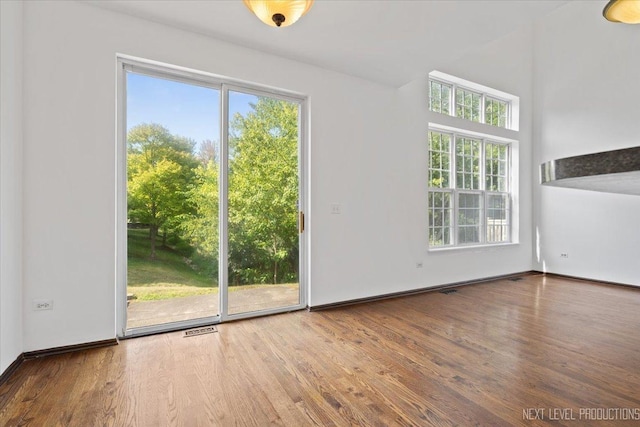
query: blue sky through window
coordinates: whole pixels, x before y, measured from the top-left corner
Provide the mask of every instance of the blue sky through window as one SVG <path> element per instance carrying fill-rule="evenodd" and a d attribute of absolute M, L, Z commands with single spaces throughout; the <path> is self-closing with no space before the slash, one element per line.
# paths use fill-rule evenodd
<path fill-rule="evenodd" d="M 138 74 L 129 72 L 127 76 L 127 131 L 136 126 L 143 123 L 157 123 L 165 127 L 173 134 L 193 139 L 198 145 L 205 140 L 220 141 L 220 90 Z M 234 92 L 229 101 L 229 113 L 231 117 L 237 112 L 244 115 L 252 110 L 249 104 L 258 101 L 256 96 Z"/>

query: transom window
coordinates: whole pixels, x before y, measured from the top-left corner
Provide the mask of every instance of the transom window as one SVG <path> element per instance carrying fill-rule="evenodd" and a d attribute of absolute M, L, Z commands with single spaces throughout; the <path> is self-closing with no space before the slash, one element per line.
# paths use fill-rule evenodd
<path fill-rule="evenodd" d="M 439 80 L 429 79 L 429 107 L 430 111 L 451 115 L 473 122 L 477 122 L 503 128 L 509 128 L 510 124 L 511 102 L 491 95 L 481 91 L 469 89 L 454 83 L 449 83 Z M 455 108 L 449 108 L 452 103 Z"/>
<path fill-rule="evenodd" d="M 428 137 L 429 145 L 429 183 L 428 198 L 429 220 L 429 247 L 443 247 L 506 243 L 510 242 L 511 196 L 509 185 L 510 144 L 467 135 L 461 133 L 430 129 Z"/>
<path fill-rule="evenodd" d="M 482 94 L 460 88 L 455 89 L 456 111 L 456 116 L 465 119 L 475 122 L 481 122 L 481 110 Z"/>
<path fill-rule="evenodd" d="M 485 97 L 485 122 L 491 125 L 504 128 L 507 127 L 507 121 L 510 104 L 506 101 Z"/>
<path fill-rule="evenodd" d="M 433 111 L 445 114 L 450 114 L 450 101 L 452 89 L 452 85 L 433 80 L 430 80 L 430 110 Z"/>

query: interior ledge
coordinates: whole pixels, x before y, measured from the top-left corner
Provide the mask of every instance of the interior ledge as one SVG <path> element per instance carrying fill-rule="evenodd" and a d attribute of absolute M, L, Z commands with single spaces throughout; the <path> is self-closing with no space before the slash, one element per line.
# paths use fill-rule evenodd
<path fill-rule="evenodd" d="M 545 185 L 623 194 L 640 195 L 640 146 L 630 148 L 569 157 L 550 161 L 540 165 L 541 184 Z"/>

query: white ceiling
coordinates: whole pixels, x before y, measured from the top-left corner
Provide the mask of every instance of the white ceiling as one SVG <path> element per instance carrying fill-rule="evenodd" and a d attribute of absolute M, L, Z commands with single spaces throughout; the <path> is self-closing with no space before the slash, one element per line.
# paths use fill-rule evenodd
<path fill-rule="evenodd" d="M 85 0 L 96 6 L 135 16 L 325 68 L 353 75 L 388 85 L 398 87 L 476 48 L 506 35 L 565 4 L 567 0 L 462 0 L 437 1 L 417 0 L 316 0 L 309 13 L 294 25 L 284 28 L 270 27 L 260 22 L 245 6 L 241 0 Z"/>

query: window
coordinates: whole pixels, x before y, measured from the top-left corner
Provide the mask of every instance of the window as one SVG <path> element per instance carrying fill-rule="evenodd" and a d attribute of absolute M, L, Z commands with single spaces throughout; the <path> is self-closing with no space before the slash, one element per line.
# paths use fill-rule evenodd
<path fill-rule="evenodd" d="M 430 110 L 436 112 L 446 114 L 450 114 L 450 102 L 451 92 L 452 86 L 448 84 L 438 81 L 432 80 L 430 82 Z"/>
<path fill-rule="evenodd" d="M 475 122 L 480 122 L 480 117 L 482 94 L 459 88 L 457 88 L 455 92 L 456 106 L 456 116 L 465 119 Z"/>
<path fill-rule="evenodd" d="M 511 101 L 494 96 L 484 91 L 470 89 L 453 82 L 449 83 L 442 81 L 429 78 L 429 107 L 430 111 L 451 115 L 474 122 L 484 123 L 490 125 L 503 128 L 511 128 L 510 117 L 512 106 Z M 454 109 L 449 108 L 452 102 L 454 103 Z"/>
<path fill-rule="evenodd" d="M 449 132 L 432 129 L 429 133 L 429 185 L 428 198 L 429 220 L 429 246 L 435 247 L 460 246 L 478 244 L 494 244 L 510 242 L 510 212 L 511 196 L 509 192 L 509 174 L 510 144 L 483 138 L 472 137 L 454 132 Z"/>
<path fill-rule="evenodd" d="M 516 96 L 436 71 L 429 73 L 429 110 L 441 114 L 431 114 L 428 135 L 428 236 L 430 250 L 475 246 L 516 243 L 518 239 L 518 207 L 515 203 L 518 184 L 518 142 L 513 137 L 518 130 L 519 100 Z M 494 126 L 481 128 L 476 123 Z M 462 120 L 449 120 L 451 116 Z"/>
<path fill-rule="evenodd" d="M 487 97 L 485 103 L 485 122 L 491 125 L 504 128 L 507 122 L 507 114 L 509 110 L 509 104 L 505 101 L 500 100 Z"/>

